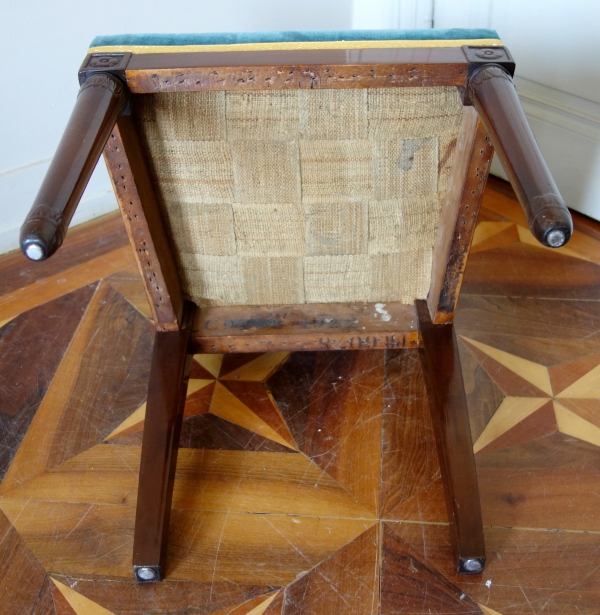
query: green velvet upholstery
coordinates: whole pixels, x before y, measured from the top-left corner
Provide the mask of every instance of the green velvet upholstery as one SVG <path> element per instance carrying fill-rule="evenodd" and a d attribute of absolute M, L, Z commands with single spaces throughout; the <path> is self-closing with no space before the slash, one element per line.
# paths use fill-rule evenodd
<path fill-rule="evenodd" d="M 456 29 L 372 30 L 349 30 L 331 31 L 327 30 L 231 33 L 162 34 L 124 34 L 96 36 L 89 47 L 134 45 L 143 46 L 169 46 L 238 44 L 259 43 L 304 42 L 388 40 L 457 40 L 480 39 L 499 39 L 497 32 L 489 29 Z"/>

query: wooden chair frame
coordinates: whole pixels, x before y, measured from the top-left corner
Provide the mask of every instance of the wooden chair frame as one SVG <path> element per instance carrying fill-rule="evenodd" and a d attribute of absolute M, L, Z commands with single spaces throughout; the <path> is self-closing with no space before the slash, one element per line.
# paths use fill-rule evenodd
<path fill-rule="evenodd" d="M 214 53 L 89 54 L 80 71 L 81 89 L 73 115 L 21 234 L 23 252 L 35 261 L 48 257 L 59 247 L 78 202 L 102 150 L 149 299 L 156 330 L 143 441 L 133 557 L 134 572 L 140 582 L 162 579 L 179 438 L 192 353 L 204 353 L 414 348 L 420 351 L 430 402 L 448 508 L 455 538 L 457 570 L 462 573 L 481 573 L 485 563 L 483 527 L 466 401 L 455 332 L 452 323 L 468 254 L 495 146 L 524 208 L 535 237 L 553 248 L 565 244 L 573 231 L 570 216 L 540 154 L 512 84 L 514 62 L 505 47 L 440 47 L 436 48 L 392 49 L 222 52 Z M 200 309 L 185 300 L 128 101 L 131 94 L 209 90 L 408 87 L 453 86 L 460 89 L 464 103 L 463 116 L 433 255 L 433 273 L 428 298 L 413 305 L 386 304 L 392 320 L 373 320 L 373 304 L 316 304 L 261 307 L 213 307 Z"/>

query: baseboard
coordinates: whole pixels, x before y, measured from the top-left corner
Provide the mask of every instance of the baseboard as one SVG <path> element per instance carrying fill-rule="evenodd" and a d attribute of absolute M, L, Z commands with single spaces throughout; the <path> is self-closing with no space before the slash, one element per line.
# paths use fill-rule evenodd
<path fill-rule="evenodd" d="M 33 202 L 50 163 L 50 159 L 46 159 L 0 174 L 0 227 L 0 254 L 19 248 L 19 230 Z M 90 180 L 70 226 L 77 225 L 117 209 L 117 204 L 104 163 L 100 161 Z"/>
<path fill-rule="evenodd" d="M 570 207 L 596 220 L 600 220 L 600 104 L 548 87 L 527 79 L 515 77 L 515 83 L 524 109 L 538 143 L 564 199 Z M 507 178 L 496 156 L 491 169 L 492 174 Z"/>

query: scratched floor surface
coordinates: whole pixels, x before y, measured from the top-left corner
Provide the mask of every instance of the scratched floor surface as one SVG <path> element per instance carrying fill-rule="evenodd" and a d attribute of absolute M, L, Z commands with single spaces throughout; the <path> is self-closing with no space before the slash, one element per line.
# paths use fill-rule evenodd
<path fill-rule="evenodd" d="M 0 260 L 0 613 L 21 615 L 174 614 L 253 615 L 382 615 L 424 613 L 506 615 L 600 613 L 600 225 L 578 217 L 573 241 L 564 249 L 550 251 L 534 243 L 518 206 L 499 182 L 487 191 L 463 289 L 457 323 L 482 500 L 488 556 L 485 574 L 463 578 L 454 574 L 438 464 L 419 361 L 414 351 L 381 351 L 195 356 L 189 387 L 174 498 L 166 582 L 140 586 L 131 581 L 131 554 L 139 459 L 153 331 L 144 294 L 119 217 L 112 215 L 75 230 L 56 257 L 36 267 L 13 253 Z"/>

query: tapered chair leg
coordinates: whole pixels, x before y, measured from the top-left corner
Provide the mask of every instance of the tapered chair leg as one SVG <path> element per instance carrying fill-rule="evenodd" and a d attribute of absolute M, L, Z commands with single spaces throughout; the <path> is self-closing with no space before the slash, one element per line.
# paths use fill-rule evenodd
<path fill-rule="evenodd" d="M 189 352 L 191 334 L 196 306 L 188 301 L 184 306 L 181 328 L 175 331 L 157 331 L 155 337 L 144 426 L 134 538 L 133 566 L 136 579 L 141 582 L 160 581 L 164 575 L 164 559 L 167 547 L 170 514 L 177 457 L 182 420 L 192 356 Z"/>
<path fill-rule="evenodd" d="M 469 421 L 456 335 L 452 324 L 436 325 L 432 323 L 426 301 L 416 301 L 416 307 L 423 347 L 420 352 L 434 428 L 449 516 L 454 531 L 458 572 L 462 574 L 475 574 L 483 571 L 485 564 L 485 549 L 480 501 Z"/>

